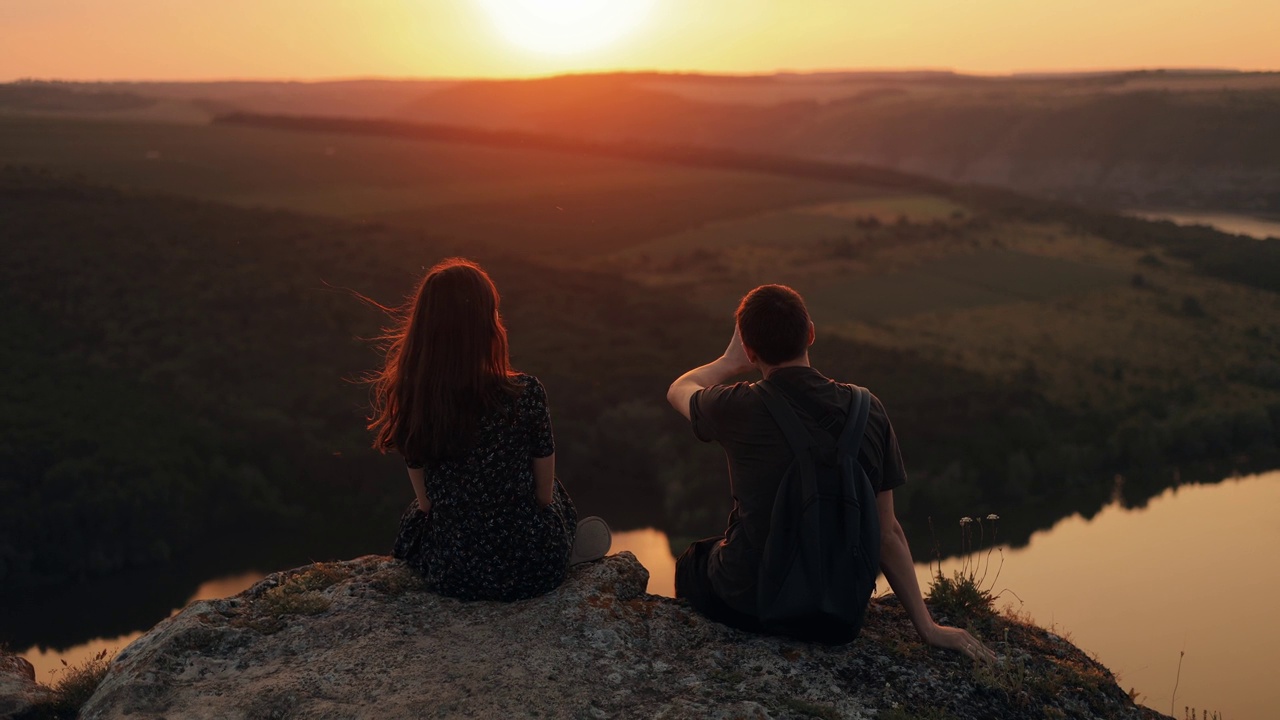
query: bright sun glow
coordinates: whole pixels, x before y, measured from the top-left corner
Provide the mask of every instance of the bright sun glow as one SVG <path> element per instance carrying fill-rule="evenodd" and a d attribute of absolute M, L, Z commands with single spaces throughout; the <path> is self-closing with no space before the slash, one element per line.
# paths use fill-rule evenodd
<path fill-rule="evenodd" d="M 510 41 L 522 47 L 542 53 L 568 55 L 604 47 L 634 30 L 646 17 L 656 0 L 478 0 L 492 17 L 499 32 Z"/>

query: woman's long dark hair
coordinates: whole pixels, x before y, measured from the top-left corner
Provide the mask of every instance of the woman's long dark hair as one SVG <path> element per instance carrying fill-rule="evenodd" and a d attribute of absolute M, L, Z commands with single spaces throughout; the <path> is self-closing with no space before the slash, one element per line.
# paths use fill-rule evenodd
<path fill-rule="evenodd" d="M 409 461 L 420 462 L 445 458 L 461 453 L 474 435 L 479 418 L 485 411 L 494 407 L 503 395 L 519 394 L 509 359 L 507 335 L 498 312 L 500 297 L 495 284 L 478 264 L 465 259 L 449 258 L 436 265 L 424 276 L 412 298 L 392 313 L 395 323 L 382 335 L 386 356 L 384 367 L 369 378 L 373 387 L 372 408 L 368 428 L 375 433 L 374 447 L 384 452 L 395 448 Z"/>

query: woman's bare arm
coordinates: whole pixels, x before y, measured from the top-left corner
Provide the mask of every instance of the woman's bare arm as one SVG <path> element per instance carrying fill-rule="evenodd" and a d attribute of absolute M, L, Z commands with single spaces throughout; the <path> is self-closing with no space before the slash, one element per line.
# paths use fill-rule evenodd
<path fill-rule="evenodd" d="M 552 504 L 555 473 L 555 458 L 554 453 L 546 457 L 533 459 L 532 466 L 535 484 L 535 497 L 540 507 L 545 507 Z"/>
<path fill-rule="evenodd" d="M 407 468 L 411 484 L 413 487 L 418 504 L 419 510 L 425 513 L 429 513 L 431 508 L 431 502 L 426 493 L 425 486 L 425 474 L 423 468 Z"/>

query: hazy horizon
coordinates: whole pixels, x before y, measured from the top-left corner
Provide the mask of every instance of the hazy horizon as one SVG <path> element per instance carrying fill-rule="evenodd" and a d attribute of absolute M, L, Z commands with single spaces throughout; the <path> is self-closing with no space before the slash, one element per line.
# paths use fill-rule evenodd
<path fill-rule="evenodd" d="M 1176 67 L 1152 66 L 1087 69 L 1033 69 L 1004 72 L 980 72 L 949 68 L 917 67 L 890 68 L 864 67 L 808 69 L 804 70 L 784 69 L 744 72 L 716 72 L 699 70 L 626 68 L 555 72 L 527 75 L 357 75 L 274 77 L 213 76 L 184 78 L 166 77 L 44 77 L 38 76 L 0 77 L 0 83 L 137 84 L 171 84 L 280 83 L 315 84 L 371 82 L 456 82 L 486 80 L 500 81 L 523 80 L 570 76 L 615 75 L 645 75 L 652 74 L 693 77 L 766 78 L 783 76 L 810 77 L 849 75 L 926 75 L 930 74 L 999 79 L 1011 79 L 1045 77 L 1100 76 L 1142 73 L 1161 73 L 1198 75 L 1232 74 L 1247 75 L 1280 74 L 1280 67 L 1273 69 L 1257 69 L 1218 67 Z"/>
<path fill-rule="evenodd" d="M 587 72 L 677 72 L 721 75 L 906 70 L 936 70 L 982 75 L 1097 73 L 1144 68 L 1199 68 L 1265 72 L 1280 69 L 1280 47 L 1271 41 L 1271 29 L 1280 25 L 1280 4 L 1251 0 L 1236 0 L 1212 11 L 1191 0 L 1118 5 L 1103 1 L 1026 3 L 992 0 L 959 6 L 939 0 L 923 0 L 905 7 L 803 0 L 783 5 L 762 0 L 706 0 L 693 7 L 668 0 L 617 0 L 605 6 L 582 0 L 474 0 L 467 2 L 372 0 L 358 4 L 318 2 L 301 14 L 287 1 L 202 3 L 195 0 L 125 0 L 106 6 L 86 0 L 48 0 L 37 5 L 0 0 L 0 82 L 32 78 L 79 82 L 277 80 L 313 81 L 340 78 L 419 79 L 521 78 Z"/>

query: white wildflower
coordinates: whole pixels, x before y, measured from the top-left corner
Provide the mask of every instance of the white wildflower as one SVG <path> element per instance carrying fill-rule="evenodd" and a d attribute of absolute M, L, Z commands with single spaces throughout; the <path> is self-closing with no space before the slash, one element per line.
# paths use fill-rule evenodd
<path fill-rule="evenodd" d="M 962 527 L 975 521 L 970 517 L 966 516 L 960 519 L 959 523 Z"/>
<path fill-rule="evenodd" d="M 999 520 L 999 516 L 996 514 L 992 513 L 987 516 L 986 519 L 990 521 L 995 521 Z"/>

